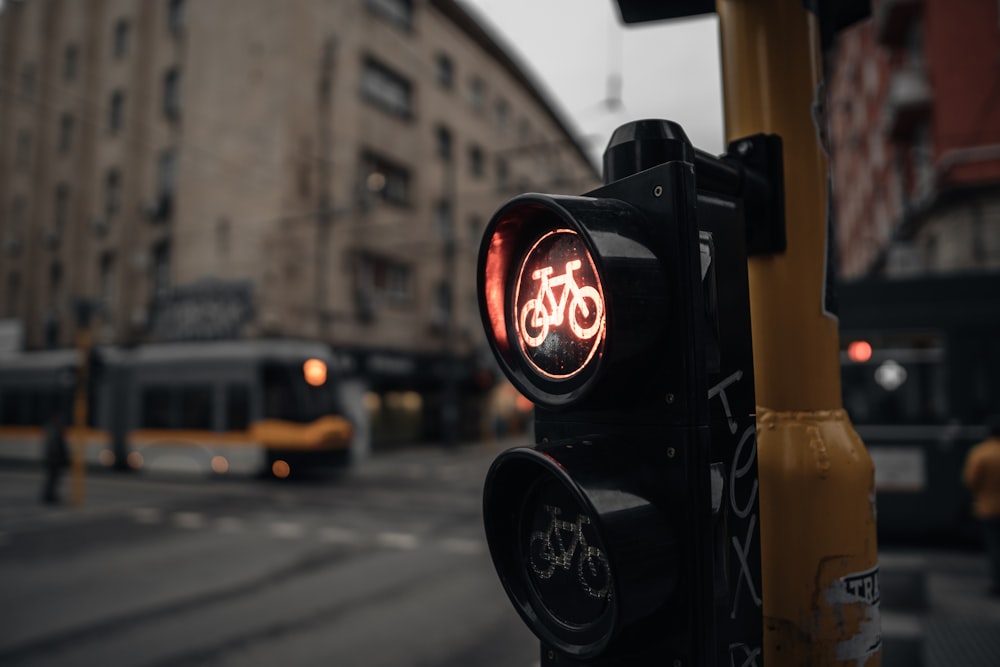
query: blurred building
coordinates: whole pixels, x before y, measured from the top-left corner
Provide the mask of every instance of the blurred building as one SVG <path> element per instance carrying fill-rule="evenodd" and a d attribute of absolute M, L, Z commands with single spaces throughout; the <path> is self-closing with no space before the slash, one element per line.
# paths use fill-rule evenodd
<path fill-rule="evenodd" d="M 21 328 L 27 349 L 71 346 L 75 337 L 74 300 L 96 300 L 101 306 L 96 332 L 98 343 L 140 344 L 146 341 L 222 338 L 307 338 L 331 343 L 375 392 L 397 391 L 392 401 L 434 415 L 444 388 L 472 384 L 487 357 L 475 294 L 475 261 L 482 229 L 495 207 L 519 190 L 582 192 L 598 185 L 597 173 L 566 122 L 516 59 L 455 0 L 6 0 L 0 21 L 0 318 Z"/>
<path fill-rule="evenodd" d="M 984 0 L 874 0 L 871 19 L 841 33 L 828 61 L 830 139 L 838 263 L 845 279 L 878 274 L 894 277 L 960 270 L 1000 270 L 1000 18 L 997 3 Z"/>

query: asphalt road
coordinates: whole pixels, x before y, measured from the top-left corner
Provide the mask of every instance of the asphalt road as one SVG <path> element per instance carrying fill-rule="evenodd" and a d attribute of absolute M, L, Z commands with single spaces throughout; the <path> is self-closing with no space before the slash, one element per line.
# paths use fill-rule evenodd
<path fill-rule="evenodd" d="M 83 508 L 40 505 L 41 471 L 0 467 L 0 665 L 150 665 L 161 667 L 185 665 L 294 666 L 300 665 L 529 667 L 538 663 L 538 644 L 517 616 L 500 587 L 487 552 L 481 526 L 480 499 L 483 477 L 498 447 L 471 446 L 452 453 L 430 448 L 381 456 L 337 478 L 323 481 L 185 480 L 102 473 L 88 476 Z"/>

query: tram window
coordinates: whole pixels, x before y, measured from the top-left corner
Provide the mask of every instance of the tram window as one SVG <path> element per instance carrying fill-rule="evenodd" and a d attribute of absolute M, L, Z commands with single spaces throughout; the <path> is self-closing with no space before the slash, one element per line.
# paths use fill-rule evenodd
<path fill-rule="evenodd" d="M 265 415 L 269 418 L 298 421 L 299 412 L 297 408 L 291 368 L 277 363 L 268 363 L 263 366 L 263 375 L 265 391 Z"/>
<path fill-rule="evenodd" d="M 143 428 L 171 428 L 171 391 L 165 387 L 151 387 L 143 390 L 141 401 L 141 412 L 140 423 Z"/>
<path fill-rule="evenodd" d="M 233 384 L 226 387 L 225 398 L 225 419 L 224 430 L 246 430 L 249 425 L 249 414 L 250 392 L 248 385 Z"/>
<path fill-rule="evenodd" d="M 27 409 L 29 397 L 27 393 L 10 391 L 4 394 L 2 406 L 2 423 L 5 425 L 26 425 L 28 421 L 28 409 Z"/>
<path fill-rule="evenodd" d="M 184 387 L 180 389 L 180 428 L 212 430 L 212 420 L 213 410 L 212 391 L 211 386 Z"/>

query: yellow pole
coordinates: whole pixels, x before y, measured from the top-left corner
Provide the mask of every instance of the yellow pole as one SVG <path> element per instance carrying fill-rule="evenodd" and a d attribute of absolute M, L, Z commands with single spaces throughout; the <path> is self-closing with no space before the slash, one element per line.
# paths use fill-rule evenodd
<path fill-rule="evenodd" d="M 86 451 L 86 439 L 88 416 L 87 376 L 89 371 L 88 362 L 92 341 L 91 329 L 88 323 L 78 328 L 77 339 L 77 348 L 79 355 L 77 379 L 74 395 L 73 410 L 73 431 L 71 455 L 71 504 L 75 507 L 82 507 L 85 501 Z"/>
<path fill-rule="evenodd" d="M 841 406 L 838 331 L 836 317 L 825 312 L 827 268 L 827 164 L 818 135 L 812 107 L 822 93 L 818 27 L 814 16 L 804 9 L 802 0 L 717 0 L 720 21 L 726 132 L 729 140 L 761 132 L 781 135 L 784 148 L 787 251 L 780 255 L 753 257 L 749 263 L 758 424 L 765 665 L 880 665 L 881 656 L 873 463 Z"/>

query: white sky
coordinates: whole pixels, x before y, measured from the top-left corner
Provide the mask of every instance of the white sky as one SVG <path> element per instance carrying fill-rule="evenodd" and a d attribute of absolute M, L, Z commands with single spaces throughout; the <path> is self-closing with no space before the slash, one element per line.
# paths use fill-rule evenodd
<path fill-rule="evenodd" d="M 717 154 L 724 149 L 717 18 L 713 15 L 698 18 L 626 26 L 621 23 L 616 0 L 460 0 L 472 15 L 490 24 L 504 46 L 508 48 L 544 88 L 583 137 L 599 165 L 599 159 L 614 128 L 632 119 L 663 118 L 679 122 L 696 147 Z M 609 76 L 620 75 L 622 107 L 612 110 L 603 102 L 607 97 Z"/>

